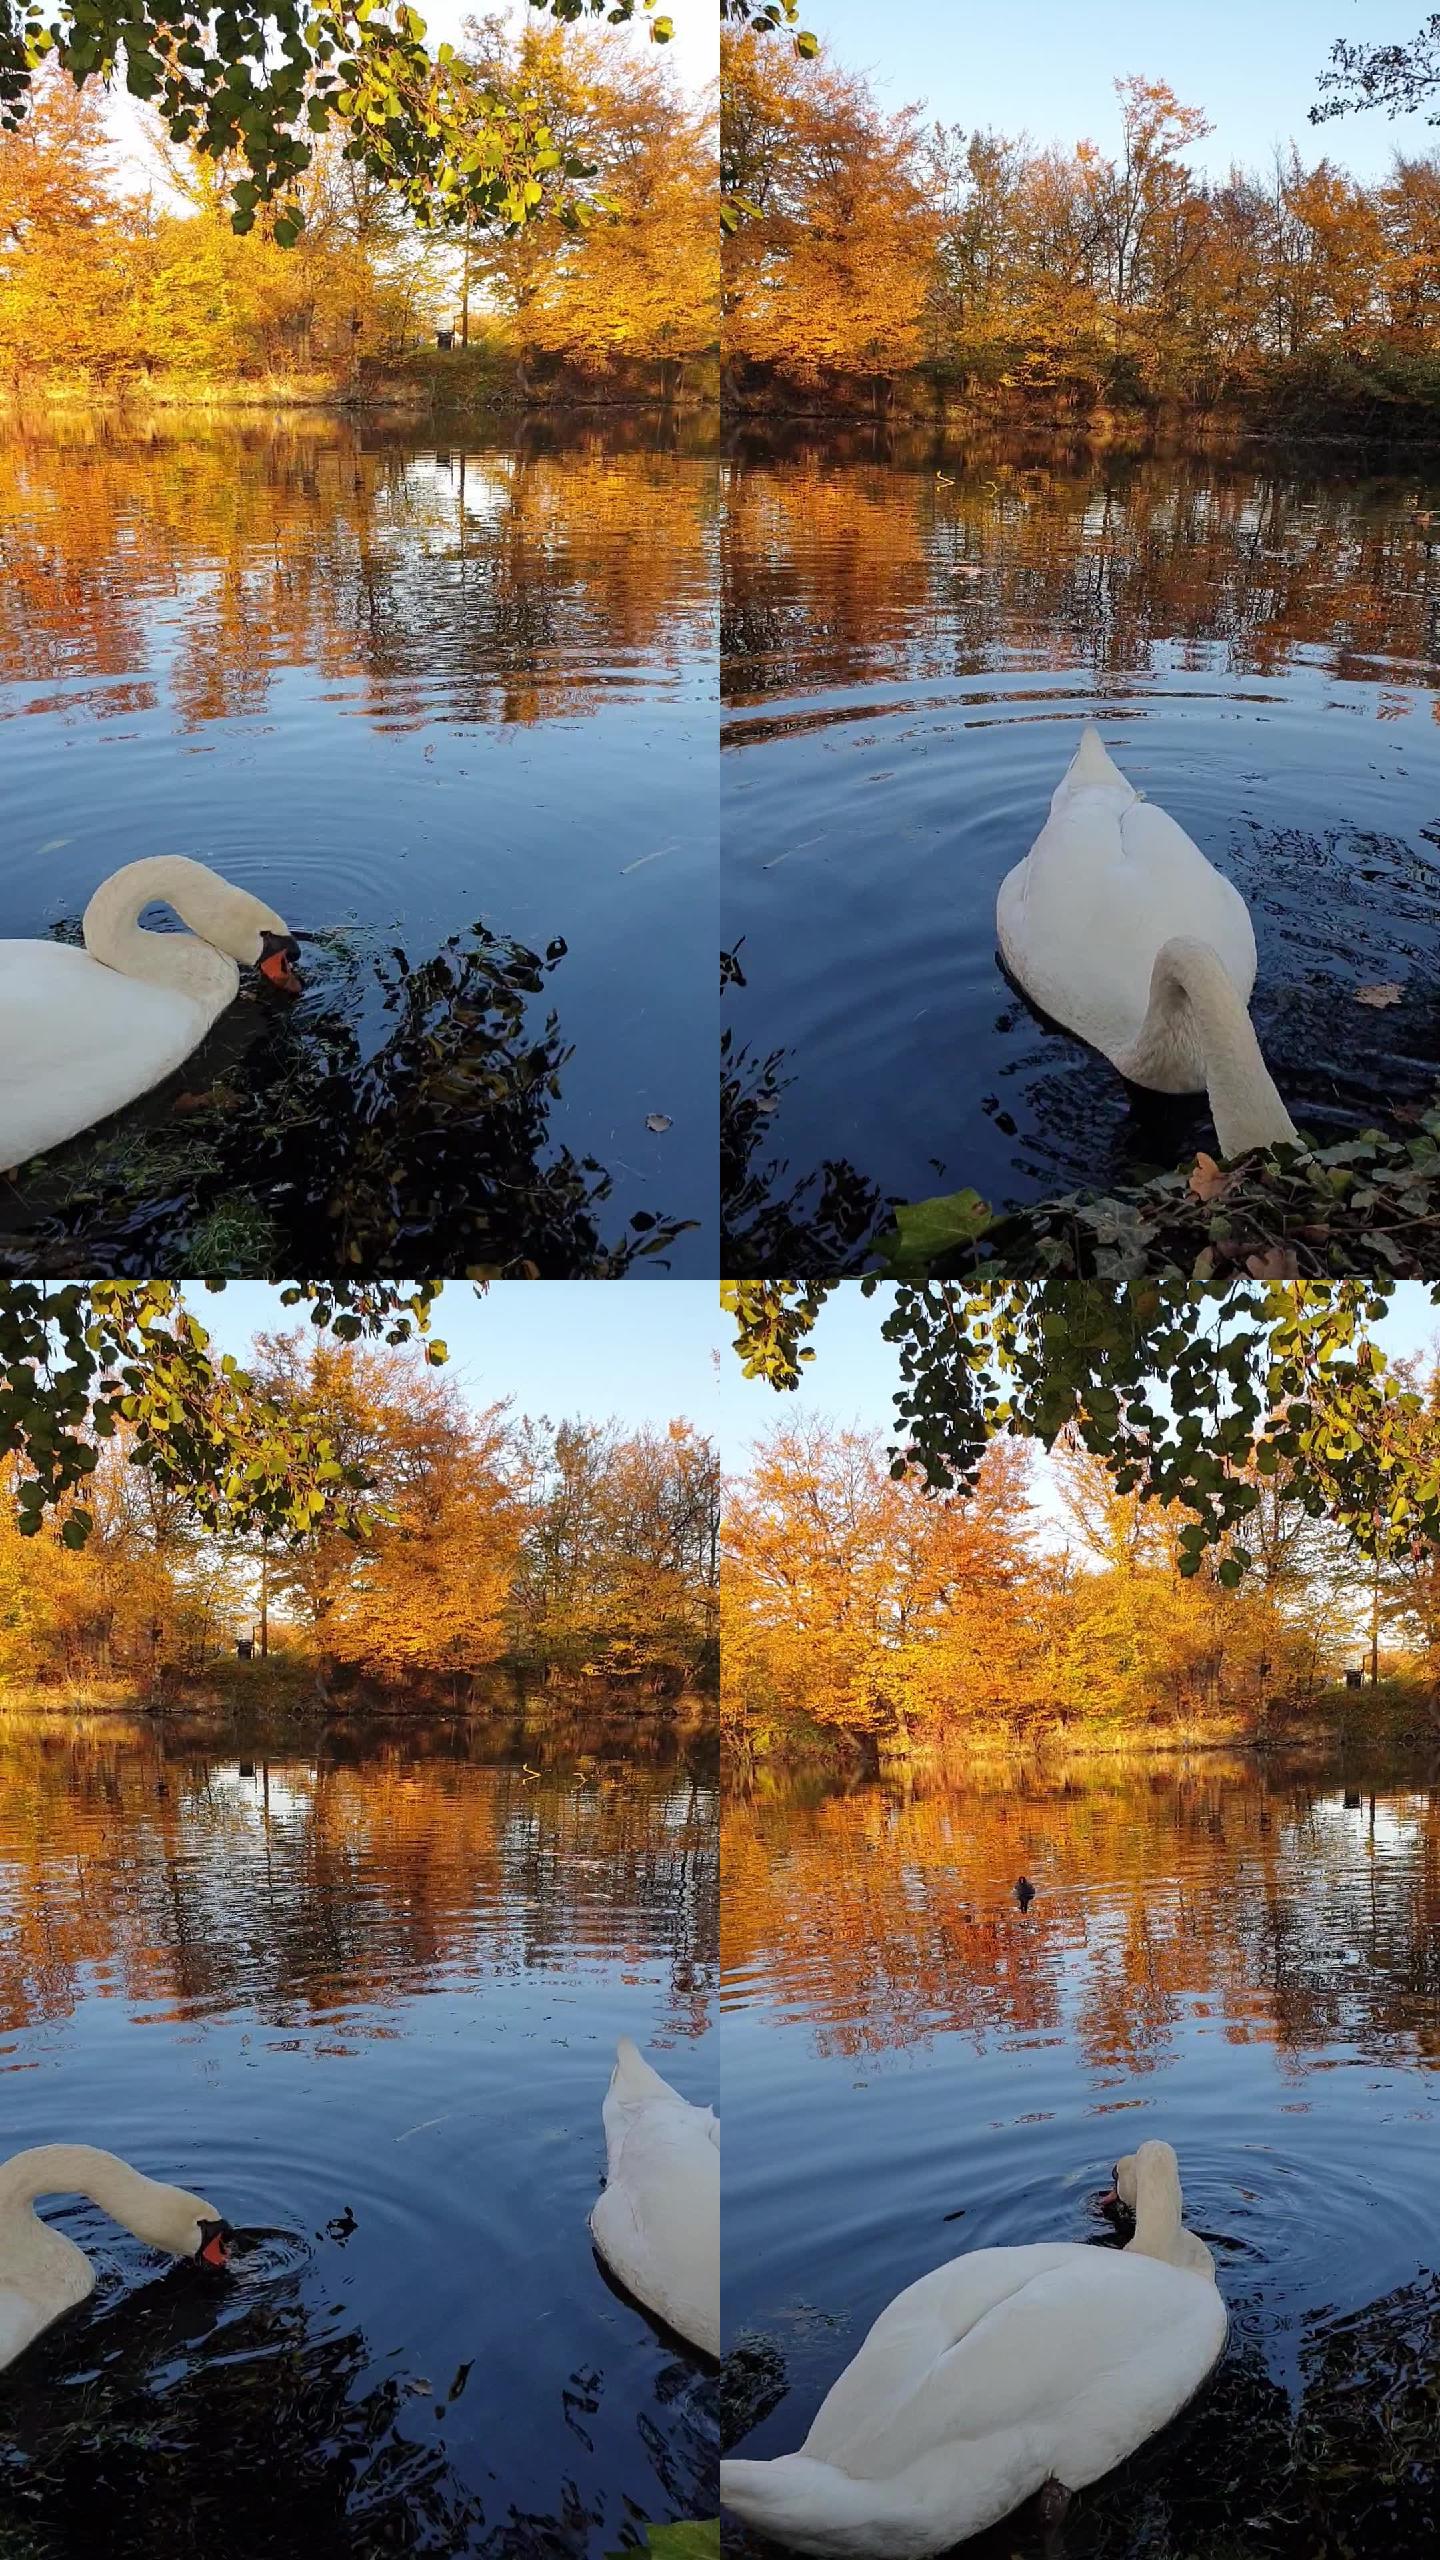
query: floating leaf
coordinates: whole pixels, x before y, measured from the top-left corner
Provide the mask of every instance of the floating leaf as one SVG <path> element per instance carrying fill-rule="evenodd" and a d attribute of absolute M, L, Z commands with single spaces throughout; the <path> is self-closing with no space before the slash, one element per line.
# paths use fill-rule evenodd
<path fill-rule="evenodd" d="M 941 1254 L 974 1243 L 993 1222 L 990 1207 L 972 1188 L 899 1207 L 894 1232 L 878 1238 L 878 1249 L 886 1256 L 886 1270 L 895 1277 L 918 1277 L 927 1274 Z"/>
<path fill-rule="evenodd" d="M 712 2520 L 693 2520 L 663 2525 L 648 2524 L 643 2528 L 646 2546 L 657 2560 L 719 2560 L 721 2547 L 719 2517 Z M 605 2560 L 633 2560 L 633 2553 L 607 2554 Z"/>
<path fill-rule="evenodd" d="M 1401 1003 L 1405 987 L 1400 983 L 1377 983 L 1356 990 L 1355 1002 L 1378 1009 Z"/>

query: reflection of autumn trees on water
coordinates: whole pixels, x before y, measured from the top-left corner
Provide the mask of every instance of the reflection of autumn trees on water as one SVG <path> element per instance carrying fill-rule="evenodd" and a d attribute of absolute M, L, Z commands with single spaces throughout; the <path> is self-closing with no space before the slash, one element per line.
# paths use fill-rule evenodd
<path fill-rule="evenodd" d="M 988 456 L 937 484 L 933 464 L 834 463 L 802 451 L 790 459 L 735 466 L 728 495 L 726 634 L 730 698 L 739 701 L 872 675 L 941 679 L 1015 665 L 1121 674 L 1150 669 L 1158 643 L 1180 643 L 1168 665 L 1268 677 L 1304 650 L 1333 679 L 1377 677 L 1385 660 L 1402 662 L 1405 686 L 1433 686 L 1440 579 L 1440 539 L 1402 483 L 1337 484 L 1203 458 L 1082 456 L 1047 467 Z"/>
<path fill-rule="evenodd" d="M 671 2025 L 676 2033 L 704 2033 L 719 1941 L 719 1866 L 714 1791 L 682 1776 L 640 1779 L 633 1768 L 615 1766 L 576 1785 L 561 1778 L 530 1779 L 522 1768 L 497 1772 L 496 1849 L 493 1867 L 481 1868 L 481 1905 L 492 1891 L 498 1897 L 485 1929 L 492 1958 L 511 1968 L 567 1967 L 579 1960 L 604 1960 L 615 1952 L 617 1918 L 624 1919 L 626 1957 L 641 1965 L 662 1949 L 670 1960 Z"/>
<path fill-rule="evenodd" d="M 34 687 L 23 707 L 76 719 L 117 718 L 173 701 L 184 727 L 265 709 L 281 670 L 303 665 L 350 689 L 353 707 L 385 726 L 418 726 L 437 718 L 517 724 L 594 709 L 638 657 L 674 677 L 688 657 L 711 646 L 709 551 L 713 469 L 703 457 L 652 448 L 655 439 L 606 430 L 504 451 L 413 450 L 409 439 L 319 423 L 281 429 L 206 430 L 188 422 L 183 436 L 129 432 L 96 440 L 60 432 L 0 437 L 0 681 Z"/>
<path fill-rule="evenodd" d="M 179 2019 L 247 2006 L 271 2026 L 332 2020 L 337 2037 L 379 2032 L 373 2012 L 426 1989 L 479 1990 L 500 1971 L 623 1963 L 665 1985 L 668 2023 L 677 2036 L 703 2032 L 717 1933 L 713 1794 L 679 1771 L 644 1768 L 527 1780 L 522 1770 L 415 1757 L 413 1743 L 342 1764 L 258 1755 L 253 1763 L 162 1756 L 154 1740 L 134 1733 L 49 1732 L 6 1720 L 0 1825 L 0 2035 L 73 2014 L 99 1984 L 107 1994 Z"/>
<path fill-rule="evenodd" d="M 734 1985 L 809 2021 L 821 2051 L 859 2053 L 913 2043 L 941 2030 L 987 2039 L 1068 2032 L 1097 2071 L 1148 2071 L 1169 2058 L 1181 2019 L 1205 2003 L 1231 2043 L 1271 2043 L 1296 2068 L 1338 2040 L 1374 2059 L 1402 2056 L 1440 2062 L 1440 1790 L 1345 1799 L 1336 1783 L 1209 1762 L 1200 1776 L 1158 1769 L 1075 1786 L 960 1794 L 918 1787 L 902 1796 L 873 1785 L 811 1801 L 783 1785 L 732 1805 L 724 1823 L 725 1968 Z M 1023 1872 L 1041 1887 L 1028 1912 L 1018 1909 L 1012 1886 Z"/>

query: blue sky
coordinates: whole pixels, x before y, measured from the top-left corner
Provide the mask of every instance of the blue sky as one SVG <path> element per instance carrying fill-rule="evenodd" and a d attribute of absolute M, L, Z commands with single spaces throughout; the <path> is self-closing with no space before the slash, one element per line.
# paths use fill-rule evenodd
<path fill-rule="evenodd" d="M 450 1373 L 476 1407 L 510 1396 L 521 1413 L 600 1420 L 613 1416 L 628 1428 L 684 1417 L 702 1428 L 714 1428 L 717 1400 L 716 1355 L 725 1340 L 715 1283 L 680 1281 L 656 1284 L 583 1282 L 500 1283 L 478 1299 L 470 1283 L 448 1282 L 434 1312 L 431 1329 L 448 1343 Z M 188 1283 L 185 1294 L 220 1349 L 244 1358 L 256 1333 L 309 1321 L 304 1310 L 284 1310 L 275 1287 L 234 1282 L 218 1295 Z"/>
<path fill-rule="evenodd" d="M 1166 81 L 1185 103 L 1204 107 L 1216 132 L 1189 155 L 1192 167 L 1215 169 L 1267 161 L 1275 142 L 1294 138 L 1309 159 L 1324 153 L 1364 178 L 1385 171 L 1397 143 L 1414 152 L 1440 147 L 1440 131 L 1415 115 L 1392 123 L 1374 111 L 1311 128 L 1306 119 L 1332 41 L 1407 41 L 1429 14 L 1427 0 L 1142 0 L 1017 0 L 999 10 L 965 0 L 806 0 L 805 21 L 846 66 L 870 71 L 888 107 L 924 100 L 942 121 L 1028 132 L 1036 142 L 1092 140 L 1109 149 L 1119 137 L 1112 81 L 1133 74 Z"/>

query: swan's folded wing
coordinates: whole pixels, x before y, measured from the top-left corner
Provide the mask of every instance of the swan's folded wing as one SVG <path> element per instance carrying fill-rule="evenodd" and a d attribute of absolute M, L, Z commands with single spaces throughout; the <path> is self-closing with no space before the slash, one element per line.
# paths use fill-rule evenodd
<path fill-rule="evenodd" d="M 1052 2474 L 1072 2487 L 1099 2476 L 1172 2416 L 1203 2380 L 1223 2346 L 1226 2322 L 1220 2297 L 1209 2279 L 1119 2252 L 1061 2245 L 979 2253 L 938 2273 L 955 2281 L 909 2312 L 899 2296 L 823 2406 L 804 2448 L 856 2476 L 893 2477 L 945 2449 L 970 2444 L 1017 2476 L 1033 2463 L 1037 2481 Z"/>
<path fill-rule="evenodd" d="M 976 2250 L 946 2263 L 898 2294 L 877 2317 L 858 2352 L 827 2395 L 804 2443 L 806 2453 L 854 2470 L 857 2454 L 867 2468 L 872 2451 L 897 2428 L 908 2443 L 912 2424 L 927 2407 L 932 2379 L 981 2324 L 1019 2300 L 1031 2285 L 1091 2254 L 1073 2242 Z"/>
<path fill-rule="evenodd" d="M 37 943 L 0 945 L 0 1168 L 17 1165 L 97 1122 L 149 1090 L 188 1057 L 206 1028 L 200 1009 L 190 997 L 121 975 L 69 946 Z"/>
<path fill-rule="evenodd" d="M 591 2214 L 591 2230 L 603 2257 L 622 2283 L 685 2335 L 715 2354 L 719 2349 L 720 2246 L 720 2161 L 704 2111 L 679 2102 L 652 2104 L 630 2124 L 612 2160 L 609 2182 Z"/>

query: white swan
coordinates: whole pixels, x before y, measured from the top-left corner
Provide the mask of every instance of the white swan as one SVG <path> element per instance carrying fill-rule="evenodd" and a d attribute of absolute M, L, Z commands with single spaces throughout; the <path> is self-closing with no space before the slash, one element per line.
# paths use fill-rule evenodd
<path fill-rule="evenodd" d="M 1264 1062 L 1247 1009 L 1256 970 L 1255 936 L 1245 901 L 1168 814 L 1136 793 L 1110 758 L 1095 727 L 1090 725 L 1052 797 L 1050 817 L 1027 857 L 1005 877 L 997 901 L 998 942 L 1009 971 L 1039 1008 L 1098 1049 L 1131 1081 L 1167 1093 L 1207 1090 L 1221 1153 L 1228 1158 L 1298 1136 Z"/>
<path fill-rule="evenodd" d="M 1172 2418 L 1197 2389 L 1222 2353 L 1228 2324 L 1209 2253 L 1183 2226 L 1178 2167 L 1170 2145 L 1150 2140 L 1117 2168 L 1117 2190 L 1135 2208 L 1136 2233 L 1123 2252 L 1065 2243 L 975 2250 L 910 2285 L 880 2314 L 856 2357 L 831 2388 L 799 2452 L 773 2461 L 728 2460 L 721 2465 L 721 2501 L 774 2540 L 806 2553 L 921 2560 L 986 2529 L 1047 2485 L 1068 2493 L 1099 2478 Z"/>
<path fill-rule="evenodd" d="M 252 964 L 286 993 L 298 993 L 297 946 L 281 916 L 198 861 L 162 855 L 126 864 L 96 889 L 83 916 L 84 950 L 43 940 L 0 940 L 0 1168 L 13 1167 L 59 1144 L 150 1090 L 187 1057 L 239 992 L 239 964 Z M 192 930 L 183 934 L 143 930 L 137 919 L 153 900 L 169 903 Z"/>
<path fill-rule="evenodd" d="M 714 2357 L 720 2353 L 720 2197 L 719 2126 L 712 2110 L 688 2102 L 646 2062 L 631 2039 L 622 2037 L 603 2110 L 607 2150 L 607 2183 L 590 2216 L 590 2229 L 600 2255 L 623 2286 L 682 2336 Z"/>
<path fill-rule="evenodd" d="M 23 2151 L 0 2164 L 0 2369 L 8 2365 L 53 2321 L 88 2297 L 96 2283 L 94 2270 L 84 2251 L 33 2212 L 36 2198 L 55 2194 L 81 2193 L 151 2246 L 223 2267 L 229 2227 L 208 2202 L 179 2188 L 150 2180 L 107 2151 L 89 2146 L 56 2144 Z"/>

